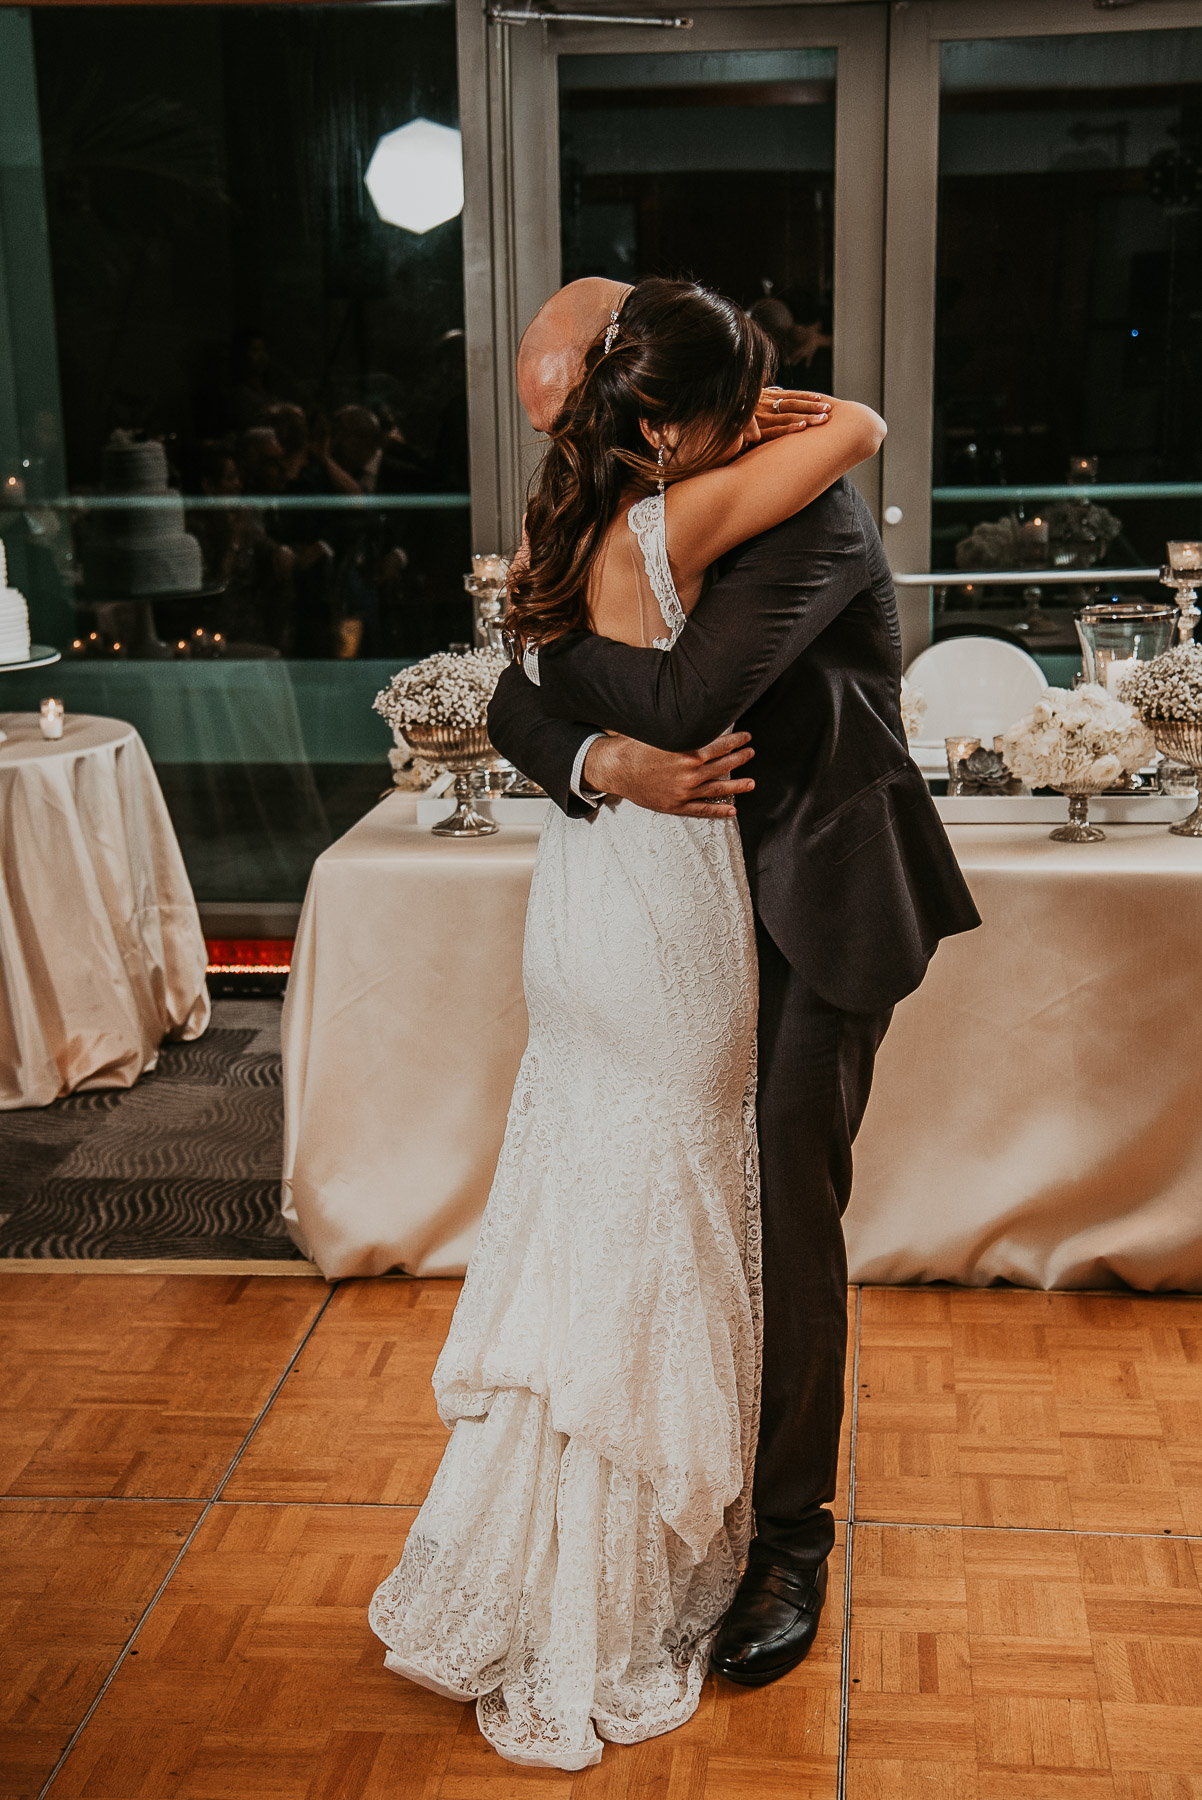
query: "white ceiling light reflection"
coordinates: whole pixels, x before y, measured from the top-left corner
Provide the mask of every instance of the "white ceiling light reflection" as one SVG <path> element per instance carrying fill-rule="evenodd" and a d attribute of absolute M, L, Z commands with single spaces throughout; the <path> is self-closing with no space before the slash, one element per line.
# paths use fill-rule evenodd
<path fill-rule="evenodd" d="M 421 235 L 462 212 L 464 199 L 461 137 L 458 131 L 420 117 L 378 139 L 363 180 L 381 220 Z"/>

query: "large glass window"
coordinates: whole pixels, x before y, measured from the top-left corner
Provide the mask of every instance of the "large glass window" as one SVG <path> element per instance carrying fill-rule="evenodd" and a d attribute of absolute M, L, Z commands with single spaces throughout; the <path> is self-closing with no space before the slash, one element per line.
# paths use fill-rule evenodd
<path fill-rule="evenodd" d="M 631 282 L 649 274 L 696 277 L 750 307 L 778 344 L 781 382 L 828 391 L 832 387 L 835 127 L 837 51 L 830 49 L 560 56 L 562 264 L 565 279 L 593 273 Z"/>
<path fill-rule="evenodd" d="M 1196 426 L 1202 392 L 1202 29 L 949 42 L 942 46 L 932 571 L 1099 566 L 1102 591 L 1114 591 L 1103 570 L 1158 567 L 1166 538 L 1202 535 L 1202 459 Z M 1031 646 L 1076 653 L 1068 605 L 1081 603 L 1081 588 L 1048 585 L 1024 595 L 1018 585 L 939 589 L 935 627 L 954 628 L 989 612 L 998 626 L 1026 633 Z M 1153 584 L 1128 583 L 1127 591 L 1165 597 Z"/>
<path fill-rule="evenodd" d="M 29 596 L 34 640 L 64 649 L 61 668 L 0 677 L 0 709 L 28 709 L 53 690 L 74 710 L 114 714 L 138 725 L 155 760 L 200 900 L 298 900 L 314 855 L 376 799 L 387 777 L 388 734 L 369 701 L 400 662 L 471 636 L 462 572 L 470 566 L 458 110 L 453 6 L 435 3 L 378 7 L 316 6 L 48 7 L 0 11 L 0 523 L 12 582 Z"/>

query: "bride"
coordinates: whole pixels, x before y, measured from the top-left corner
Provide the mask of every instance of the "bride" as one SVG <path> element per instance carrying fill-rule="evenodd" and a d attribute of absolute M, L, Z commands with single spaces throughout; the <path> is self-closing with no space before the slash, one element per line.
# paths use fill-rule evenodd
<path fill-rule="evenodd" d="M 575 1770 L 599 1761 L 602 1739 L 634 1744 L 682 1724 L 696 1708 L 714 1631 L 734 1596 L 749 1537 L 759 1369 L 758 1187 L 754 1112 L 757 973 L 752 914 L 735 819 L 669 816 L 603 798 L 587 819 L 550 812 L 538 849 L 526 923 L 524 977 L 530 1027 L 493 1188 L 433 1386 L 451 1439 L 398 1566 L 376 1591 L 369 1615 L 391 1669 L 446 1697 L 475 1701 L 483 1735 L 510 1761 Z M 539 645 L 580 627 L 636 645 L 670 649 L 718 557 L 796 512 L 878 447 L 882 426 L 867 409 L 834 401 L 826 426 L 760 443 L 754 413 L 771 370 L 768 340 L 738 306 L 693 284 L 652 279 L 633 287 L 556 419 L 527 513 L 528 547 L 511 577 L 509 622 L 534 680 Z"/>

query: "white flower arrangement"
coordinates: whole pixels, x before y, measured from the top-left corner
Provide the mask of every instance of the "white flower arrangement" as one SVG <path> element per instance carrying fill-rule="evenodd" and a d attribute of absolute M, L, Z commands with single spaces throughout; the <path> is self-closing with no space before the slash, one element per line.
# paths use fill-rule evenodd
<path fill-rule="evenodd" d="M 901 714 L 903 726 L 908 743 L 914 743 L 919 736 L 928 705 L 926 697 L 903 677 L 901 681 Z"/>
<path fill-rule="evenodd" d="M 393 734 L 397 745 L 388 753 L 394 784 L 400 791 L 415 792 L 424 792 L 437 778 L 440 772 L 437 768 L 417 757 L 398 731 L 394 728 Z"/>
<path fill-rule="evenodd" d="M 1156 752 L 1152 733 L 1127 703 L 1111 696 L 1095 683 L 1073 690 L 1049 688 L 1030 713 L 1004 733 L 1003 748 L 1005 763 L 1027 786 L 1100 791 L 1113 784 L 1122 773 L 1140 770 Z"/>
<path fill-rule="evenodd" d="M 398 672 L 376 697 L 372 705 L 398 735 L 399 748 L 407 725 L 437 725 L 466 731 L 485 725 L 488 703 L 508 659 L 502 652 L 479 648 L 465 654 L 437 653 Z"/>
<path fill-rule="evenodd" d="M 1144 719 L 1196 722 L 1202 718 L 1202 647 L 1190 642 L 1179 646 L 1156 658 L 1139 664 L 1122 680 L 1121 695 Z"/>

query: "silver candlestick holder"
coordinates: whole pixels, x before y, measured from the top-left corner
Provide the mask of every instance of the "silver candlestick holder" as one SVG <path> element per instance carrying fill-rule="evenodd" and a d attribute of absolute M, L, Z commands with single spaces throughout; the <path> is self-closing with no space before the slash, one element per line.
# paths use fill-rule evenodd
<path fill-rule="evenodd" d="M 472 572 L 464 576 L 464 587 L 473 598 L 476 645 L 505 653 L 504 622 L 507 608 L 506 591 L 509 562 L 498 553 L 474 554 Z M 484 778 L 486 791 L 515 798 L 543 797 L 544 790 L 528 779 L 507 759 L 498 757 Z"/>
<path fill-rule="evenodd" d="M 477 647 L 503 648 L 501 636 L 505 611 L 505 593 L 509 562 L 498 553 L 479 553 L 472 556 L 473 570 L 463 578 L 465 588 L 472 597 L 474 605 L 474 634 Z"/>
<path fill-rule="evenodd" d="M 1160 583 L 1175 591 L 1180 616 L 1177 625 L 1178 643 L 1183 644 L 1193 641 L 1195 629 L 1202 616 L 1202 612 L 1197 605 L 1198 589 L 1202 584 L 1202 541 L 1176 540 L 1167 544 L 1168 563 L 1161 569 Z"/>

